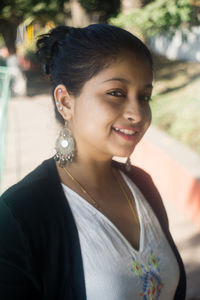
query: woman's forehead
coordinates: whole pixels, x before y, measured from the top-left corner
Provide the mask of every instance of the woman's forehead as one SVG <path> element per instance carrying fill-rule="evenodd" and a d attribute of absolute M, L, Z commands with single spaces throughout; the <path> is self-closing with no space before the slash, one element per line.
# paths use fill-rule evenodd
<path fill-rule="evenodd" d="M 96 76 L 96 78 L 97 78 L 103 82 L 114 81 L 120 81 L 126 84 L 127 83 L 128 84 L 130 80 L 131 82 L 131 77 L 135 77 L 136 76 L 148 81 L 151 81 L 148 83 L 151 83 L 152 79 L 152 68 L 148 60 L 148 59 L 143 56 L 139 57 L 134 55 L 130 56 L 120 56 L 118 60 L 113 61 L 106 67 L 99 72 Z"/>

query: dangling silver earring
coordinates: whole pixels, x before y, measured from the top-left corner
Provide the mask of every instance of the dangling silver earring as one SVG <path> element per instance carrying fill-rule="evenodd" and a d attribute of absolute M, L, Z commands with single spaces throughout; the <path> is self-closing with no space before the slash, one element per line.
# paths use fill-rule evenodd
<path fill-rule="evenodd" d="M 75 155 L 75 141 L 72 135 L 71 131 L 67 126 L 67 121 L 64 126 L 60 132 L 59 136 L 56 141 L 56 145 L 55 147 L 56 153 L 54 157 L 55 160 L 58 161 L 60 167 L 64 167 L 68 162 L 72 162 Z"/>
<path fill-rule="evenodd" d="M 126 161 L 126 170 L 129 171 L 131 170 L 131 161 L 129 156 Z"/>

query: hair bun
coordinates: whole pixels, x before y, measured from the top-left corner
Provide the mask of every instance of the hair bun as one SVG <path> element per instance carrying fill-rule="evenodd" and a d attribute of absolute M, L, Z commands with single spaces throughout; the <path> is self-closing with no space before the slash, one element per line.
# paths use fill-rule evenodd
<path fill-rule="evenodd" d="M 58 51 L 57 47 L 58 45 L 58 41 L 65 39 L 66 35 L 69 33 L 72 28 L 73 27 L 63 26 L 58 26 L 47 33 L 39 36 L 36 44 L 37 48 L 37 56 L 39 60 L 44 66 L 45 73 L 48 74 L 50 73 L 49 67 L 51 62 L 51 59 L 56 51 Z"/>

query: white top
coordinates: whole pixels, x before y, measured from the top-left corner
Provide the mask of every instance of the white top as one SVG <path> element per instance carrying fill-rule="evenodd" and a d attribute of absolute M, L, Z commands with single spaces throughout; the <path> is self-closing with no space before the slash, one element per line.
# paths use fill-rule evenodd
<path fill-rule="evenodd" d="M 77 226 L 80 241 L 84 270 L 86 288 L 87 300 L 149 300 L 169 300 L 173 299 L 179 280 L 179 269 L 178 264 L 169 244 L 165 237 L 163 232 L 157 219 L 151 208 L 137 187 L 125 174 L 121 172 L 123 177 L 133 194 L 135 199 L 141 229 L 139 251 L 135 250 L 128 241 L 111 221 L 82 197 L 68 187 L 62 184 L 62 186 L 70 206 Z"/>

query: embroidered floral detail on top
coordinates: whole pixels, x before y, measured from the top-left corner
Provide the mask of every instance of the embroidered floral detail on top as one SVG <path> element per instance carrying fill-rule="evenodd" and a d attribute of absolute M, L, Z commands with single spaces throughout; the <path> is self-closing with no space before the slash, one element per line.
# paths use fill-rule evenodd
<path fill-rule="evenodd" d="M 148 263 L 146 264 L 140 264 L 140 263 L 136 261 L 134 257 L 132 257 L 132 266 L 131 271 L 135 273 L 138 277 L 140 280 L 142 284 L 142 291 L 140 294 L 143 300 L 158 300 L 162 289 L 164 285 L 163 284 L 161 280 L 160 274 L 159 263 L 159 258 L 154 255 L 153 251 L 152 250 L 148 259 Z"/>

